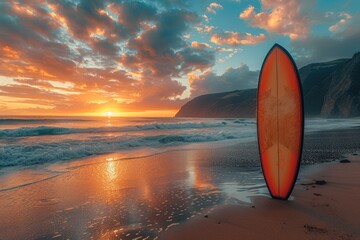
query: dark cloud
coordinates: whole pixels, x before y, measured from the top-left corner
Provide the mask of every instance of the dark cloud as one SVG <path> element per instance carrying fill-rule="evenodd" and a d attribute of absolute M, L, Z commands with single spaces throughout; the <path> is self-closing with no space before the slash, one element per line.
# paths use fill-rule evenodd
<path fill-rule="evenodd" d="M 92 1 L 86 0 L 80 0 L 80 2 L 77 6 L 89 15 L 95 15 L 97 14 L 97 10 L 100 9 L 104 8 L 106 1 L 100 0 L 90 0 Z"/>
<path fill-rule="evenodd" d="M 93 32 L 94 33 L 98 29 L 103 30 L 105 35 L 110 35 L 114 28 L 114 24 L 111 18 L 106 14 L 102 14 L 101 12 L 106 2 L 104 1 L 91 1 L 83 0 L 78 4 L 69 1 L 63 0 L 58 1 L 52 0 L 50 6 L 52 10 L 60 20 L 64 19 L 66 26 L 71 34 L 75 37 L 82 40 L 87 41 Z"/>
<path fill-rule="evenodd" d="M 311 63 L 322 62 L 329 61 L 341 58 L 350 58 L 355 53 L 360 51 L 359 38 L 360 40 L 360 30 L 358 26 L 360 19 L 360 14 L 356 15 L 358 16 L 353 16 L 351 24 L 344 29 L 343 31 L 337 32 L 332 35 L 328 36 L 319 36 L 321 37 L 312 36 L 305 39 L 291 42 L 291 47 L 295 54 L 296 60 L 298 67 L 301 67 Z"/>
<path fill-rule="evenodd" d="M 211 66 L 214 61 L 214 53 L 210 51 L 192 48 L 183 40 L 182 36 L 190 24 L 195 24 L 198 20 L 198 16 L 190 11 L 176 9 L 161 13 L 156 23 L 156 28 L 151 28 L 147 30 L 138 38 L 129 41 L 128 47 L 132 49 L 136 50 L 136 54 L 132 56 L 125 56 L 126 64 L 130 64 L 136 68 L 140 65 L 143 65 L 142 70 L 155 76 L 177 77 L 195 68 L 202 68 Z M 146 60 L 144 64 L 140 62 L 144 60 Z"/>
<path fill-rule="evenodd" d="M 175 49 L 176 50 L 182 47 L 185 47 L 186 45 L 182 38 L 182 35 L 187 28 L 189 24 L 196 21 L 197 15 L 191 12 L 184 10 L 170 10 L 160 14 L 159 18 L 156 23 L 156 28 L 152 28 L 146 31 L 142 34 L 140 38 L 136 38 L 129 42 L 129 47 L 134 48 L 140 52 L 140 54 L 149 55 L 158 53 L 161 54 L 173 53 Z M 144 46 L 142 47 L 142 43 Z"/>
<path fill-rule="evenodd" d="M 99 54 L 107 56 L 113 56 L 115 57 L 119 55 L 120 47 L 116 46 L 111 40 L 107 39 L 94 39 L 91 43 L 92 46 L 94 50 L 98 52 Z"/>
<path fill-rule="evenodd" d="M 182 71 L 187 72 L 197 69 L 203 69 L 213 65 L 215 60 L 214 51 L 210 49 L 206 48 L 199 48 L 187 47 L 177 53 L 182 63 L 183 63 L 181 67 Z"/>
<path fill-rule="evenodd" d="M 50 36 L 51 26 L 56 27 L 56 24 L 51 21 L 46 22 L 47 20 L 46 18 L 34 19 L 30 13 L 26 12 L 26 8 L 24 8 L 19 4 L 12 6 L 9 2 L 0 3 L 0 22 L 1 31 L 0 32 L 0 44 L 3 46 L 11 45 L 17 48 L 24 48 L 28 44 L 34 45 L 39 48 L 42 43 L 46 41 L 41 34 L 44 33 L 46 37 L 52 39 L 56 36 Z M 32 13 L 36 15 L 36 12 Z"/>
<path fill-rule="evenodd" d="M 191 96 L 194 97 L 202 94 L 209 93 L 221 92 L 239 90 L 243 89 L 256 88 L 259 74 L 259 71 L 251 71 L 247 65 L 244 64 L 237 68 L 229 68 L 220 76 L 211 71 L 206 72 L 198 76 L 194 75 L 190 76 Z"/>
<path fill-rule="evenodd" d="M 155 20 L 157 12 L 156 8 L 143 2 L 133 1 L 126 1 L 121 5 L 113 3 L 109 7 L 109 9 L 118 15 L 119 22 L 123 24 L 128 31 L 132 34 L 137 33 L 140 29 L 142 22 L 148 21 Z"/>

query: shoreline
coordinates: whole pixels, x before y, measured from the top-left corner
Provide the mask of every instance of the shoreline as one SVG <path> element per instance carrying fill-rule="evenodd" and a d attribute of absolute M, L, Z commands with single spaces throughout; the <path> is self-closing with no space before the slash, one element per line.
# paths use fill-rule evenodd
<path fill-rule="evenodd" d="M 223 205 L 217 206 L 208 214 L 196 217 L 170 229 L 159 236 L 159 240 L 174 239 L 261 239 L 303 239 L 360 239 L 360 209 L 357 205 L 360 201 L 360 155 L 350 155 L 345 158 L 350 160 L 350 163 L 331 162 L 310 166 L 310 169 L 303 171 L 293 190 L 289 201 L 271 199 L 270 197 L 258 196 L 252 197 L 251 204 L 245 203 L 233 205 Z"/>
<path fill-rule="evenodd" d="M 50 175 L 50 178 L 56 177 L 54 174 L 58 175 L 68 171 L 74 168 L 87 166 L 87 165 L 103 163 L 102 162 L 104 158 L 113 158 L 114 161 L 121 161 L 149 157 L 170 152 L 174 152 L 190 150 L 200 150 L 212 148 L 233 147 L 240 144 L 253 145 L 256 147 L 251 146 L 252 150 L 252 155 L 258 154 L 257 141 L 256 139 L 225 139 L 227 140 L 204 142 L 196 142 L 185 144 L 163 146 L 159 148 L 155 147 L 148 147 L 136 149 L 122 150 L 116 152 L 104 153 L 96 155 L 91 155 L 70 160 L 66 160 L 57 162 L 48 162 L 32 165 L 22 165 L 16 166 L 0 167 L 0 183 L 0 191 L 6 191 L 6 188 L 11 189 L 32 184 L 32 181 L 25 180 L 27 181 L 16 186 L 10 186 L 3 181 L 10 178 L 10 177 L 20 175 L 24 172 L 29 172 L 40 173 L 44 175 Z M 301 166 L 306 166 L 324 162 L 329 162 L 334 161 L 344 153 L 336 154 L 339 156 L 322 156 L 322 155 L 314 157 L 308 155 L 306 151 L 306 141 L 313 136 L 332 133 L 352 131 L 353 130 L 360 134 L 360 127 L 349 127 L 347 128 L 325 129 L 318 131 L 309 131 L 305 133 L 304 147 L 302 157 Z M 37 175 L 33 182 L 33 183 L 46 180 L 48 177 L 39 179 Z M 312 150 L 310 154 L 316 154 Z M 316 159 L 314 161 L 310 158 Z M 349 153 L 348 150 L 345 154 Z"/>
<path fill-rule="evenodd" d="M 38 183 L 61 175 L 75 169 L 103 163 L 104 159 L 109 159 L 113 162 L 133 160 L 151 157 L 168 153 L 174 153 L 184 151 L 193 151 L 211 149 L 209 148 L 219 149 L 226 147 L 232 148 L 239 144 L 246 143 L 255 143 L 255 141 L 243 141 L 243 139 L 227 139 L 227 140 L 208 142 L 203 142 L 172 146 L 171 145 L 160 148 L 145 148 L 126 150 L 83 157 L 67 161 L 53 162 L 46 162 L 44 163 L 26 166 L 13 166 L 0 168 L 0 192 L 4 192 L 10 190 Z M 18 182 L 20 177 L 25 174 L 26 179 L 15 184 L 11 182 L 7 183 L 10 178 L 16 177 Z M 31 179 L 31 174 L 35 178 Z"/>
<path fill-rule="evenodd" d="M 128 148 L 120 148 L 116 151 L 112 150 L 99 153 L 90 153 L 86 155 L 74 156 L 72 158 L 60 159 L 54 159 L 46 160 L 34 163 L 30 161 L 27 163 L 15 163 L 7 165 L 0 165 L 0 177 L 5 174 L 33 167 L 35 168 L 59 163 L 64 164 L 74 162 L 79 162 L 79 160 L 86 160 L 91 159 L 97 156 L 102 156 L 116 154 L 122 154 L 125 152 L 134 152 L 151 150 L 155 150 L 155 152 L 166 152 L 158 149 L 183 149 L 192 148 L 193 146 L 210 145 L 228 145 L 228 141 L 230 144 L 245 143 L 256 143 L 256 132 L 254 132 L 253 136 L 246 136 L 238 138 L 234 138 L 230 137 L 225 139 L 204 141 L 182 141 L 182 139 L 178 140 L 170 141 L 170 144 L 165 144 L 161 142 L 164 145 L 152 146 L 140 146 L 132 148 L 132 145 Z M 305 126 L 305 135 L 311 136 L 314 134 L 320 134 L 324 132 L 348 131 L 352 130 L 360 132 L 359 122 L 347 122 L 348 126 L 343 125 L 335 127 L 330 122 L 327 127 L 320 128 L 320 130 L 315 130 L 320 126 L 318 122 L 313 122 L 314 126 L 310 124 Z M 337 119 L 324 119 L 338 125 Z M 309 120 L 324 120 L 320 118 L 310 118 Z M 7 158 L 16 159 L 14 156 L 7 156 Z M 359 118 L 351 118 L 346 121 L 355 120 Z M 56 135 L 47 135 L 50 137 L 58 136 Z M 37 136 L 28 135 L 31 137 L 39 137 Z M 13 130 L 11 129 L 0 129 L 3 130 Z M 228 120 L 233 119 L 237 118 L 228 118 Z M 144 155 L 140 157 L 147 157 Z M 47 155 L 43 157 L 46 159 Z"/>
<path fill-rule="evenodd" d="M 143 156 L 139 150 L 134 152 L 142 157 L 121 161 L 115 154 L 94 156 L 86 160 L 49 164 L 41 172 L 41 166 L 34 167 L 34 171 L 24 171 L 14 175 L 6 181 L 1 181 L 0 186 L 11 186 L 34 178 L 43 178 L 47 174 L 57 172 L 65 172 L 55 177 L 24 186 L 0 192 L 0 203 L 3 207 L 0 213 L 0 238 L 11 239 L 31 238 L 36 239 L 49 239 L 55 237 L 75 239 L 82 238 L 134 239 L 132 238 L 154 239 L 165 236 L 172 231 L 198 219 L 202 220 L 201 216 L 208 214 L 207 220 L 214 220 L 214 209 L 224 209 L 231 212 L 240 211 L 240 215 L 249 215 L 248 209 L 259 211 L 263 202 L 270 200 L 261 172 L 258 160 L 258 150 L 255 142 L 242 142 L 230 140 L 224 142 L 201 143 L 190 146 L 176 147 L 176 151 L 163 152 L 149 156 Z M 340 131 L 325 131 L 307 135 L 304 148 L 305 153 L 299 176 L 302 181 L 303 173 L 318 174 L 320 169 L 333 163 L 310 165 L 344 158 L 340 157 L 345 153 L 360 153 L 358 143 L 360 139 L 360 129 L 349 129 Z M 232 210 L 231 205 L 244 203 L 245 208 Z M 295 191 L 295 199 L 287 202 L 291 206 L 297 203 Z M 272 206 L 267 203 L 263 207 L 267 212 Z M 343 199 L 341 203 L 347 205 L 347 200 Z M 252 228 L 256 233 L 258 228 Z M 310 223 L 309 226 L 318 226 Z M 295 212 L 293 216 L 300 214 Z"/>

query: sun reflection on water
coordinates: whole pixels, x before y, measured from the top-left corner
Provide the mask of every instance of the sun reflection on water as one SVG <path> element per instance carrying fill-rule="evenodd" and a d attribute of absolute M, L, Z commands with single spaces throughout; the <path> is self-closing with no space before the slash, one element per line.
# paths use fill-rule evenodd
<path fill-rule="evenodd" d="M 106 166 L 106 171 L 109 181 L 111 181 L 115 180 L 118 176 L 117 177 L 117 172 L 115 167 L 114 158 L 110 157 L 111 158 L 106 158 L 107 163 Z"/>

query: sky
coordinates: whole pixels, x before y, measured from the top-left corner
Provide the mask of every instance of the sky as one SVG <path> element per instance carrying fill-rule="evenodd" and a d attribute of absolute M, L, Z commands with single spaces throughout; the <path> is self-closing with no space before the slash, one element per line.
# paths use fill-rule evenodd
<path fill-rule="evenodd" d="M 191 99 L 202 94 L 256 88 L 262 61 L 273 44 L 279 43 L 290 52 L 299 68 L 310 63 L 328 61 L 340 58 L 351 58 L 354 53 L 360 51 L 360 2 L 356 0 L 287 0 L 224 0 L 220 1 L 188 0 L 36 0 L 1 0 L 0 5 L 0 115 L 84 115 L 103 116 L 108 115 L 125 116 L 172 117 L 182 105 Z"/>

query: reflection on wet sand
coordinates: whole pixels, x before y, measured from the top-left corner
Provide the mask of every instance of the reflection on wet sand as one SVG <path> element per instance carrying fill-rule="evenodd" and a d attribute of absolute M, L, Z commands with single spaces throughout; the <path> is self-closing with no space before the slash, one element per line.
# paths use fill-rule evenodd
<path fill-rule="evenodd" d="M 20 239 L 27 238 L 45 239 L 52 238 L 67 239 L 154 239 L 163 231 L 172 226 L 188 219 L 197 214 L 203 214 L 213 206 L 223 202 L 231 197 L 226 191 L 237 192 L 241 187 L 241 179 L 237 177 L 239 172 L 239 168 L 223 168 L 214 166 L 211 162 L 211 156 L 207 150 L 181 150 L 137 159 L 117 161 L 114 157 L 98 156 L 102 159 L 100 163 L 74 168 L 59 176 L 42 182 L 0 193 L 0 206 L 7 206 L 1 211 L 0 222 L 0 231 L 6 239 Z M 252 178 L 257 179 L 259 171 L 253 171 Z"/>

